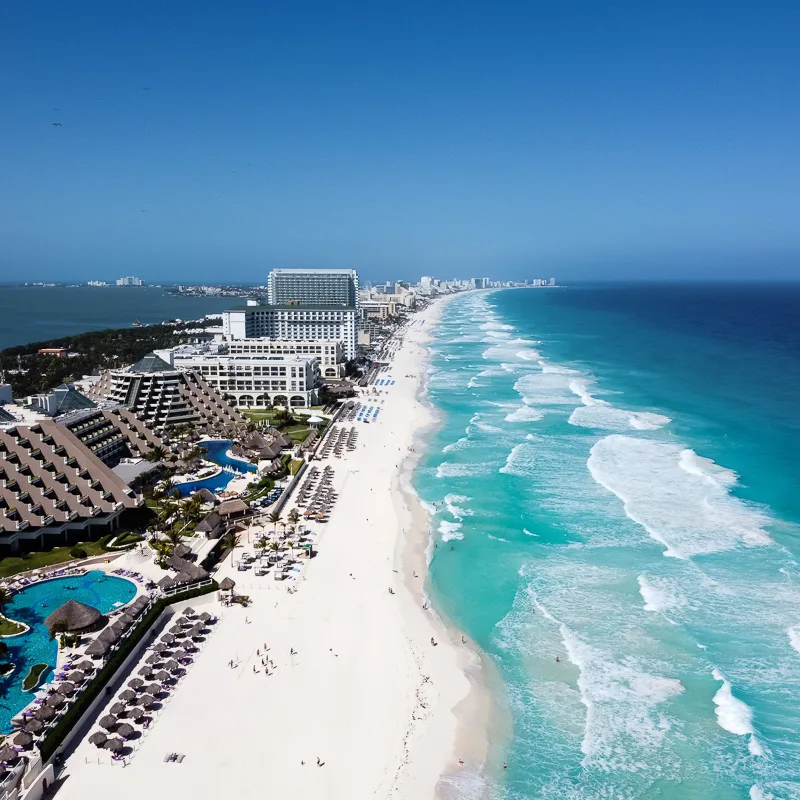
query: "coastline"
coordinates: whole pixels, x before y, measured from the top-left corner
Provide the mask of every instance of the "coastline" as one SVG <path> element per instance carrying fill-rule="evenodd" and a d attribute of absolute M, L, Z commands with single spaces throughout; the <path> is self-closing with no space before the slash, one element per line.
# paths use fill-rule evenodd
<path fill-rule="evenodd" d="M 81 741 L 66 763 L 68 778 L 58 791 L 59 798 L 83 797 L 88 792 L 111 792 L 120 800 L 134 800 L 145 792 L 155 800 L 188 794 L 209 795 L 208 774 L 220 775 L 218 790 L 245 800 L 265 796 L 417 800 L 452 797 L 455 780 L 479 780 L 487 743 L 480 660 L 442 616 L 422 608 L 427 572 L 428 518 L 416 495 L 402 492 L 418 454 L 413 450 L 434 416 L 420 398 L 427 356 L 428 329 L 444 306 L 447 297 L 412 317 L 385 373 L 393 379 L 392 385 L 364 389 L 360 401 L 382 411 L 371 423 L 339 422 L 358 431 L 356 450 L 313 463 L 332 467 L 336 503 L 327 523 L 314 525 L 317 555 L 288 583 L 237 571 L 238 556 L 224 561 L 215 578 L 233 577 L 237 592 L 250 596 L 250 606 L 222 610 L 220 625 L 123 771 L 98 768 L 95 747 Z M 163 768 L 164 752 L 184 752 L 193 769 Z M 263 668 L 264 646 L 275 662 L 266 675 Z M 252 549 L 252 541 L 242 541 L 242 549 Z"/>
<path fill-rule="evenodd" d="M 433 406 L 427 400 L 426 378 L 430 361 L 430 331 L 437 323 L 445 307 L 457 294 L 437 300 L 426 312 L 424 333 L 405 345 L 418 348 L 415 360 L 414 386 L 410 422 L 413 433 L 408 453 L 400 463 L 393 485 L 393 495 L 402 530 L 398 531 L 394 561 L 400 567 L 404 585 L 414 604 L 404 612 L 410 627 L 419 616 L 439 647 L 447 647 L 449 666 L 438 675 L 435 703 L 425 725 L 421 727 L 409 749 L 410 769 L 406 781 L 416 787 L 407 797 L 434 796 L 443 800 L 453 800 L 463 796 L 462 790 L 469 787 L 470 796 L 483 795 L 484 769 L 489 747 L 488 731 L 491 715 L 491 697 L 486 686 L 484 661 L 478 648 L 463 637 L 461 633 L 432 602 L 429 581 L 429 566 L 433 542 L 430 515 L 413 487 L 413 474 L 424 452 L 424 444 L 428 432 L 438 424 Z M 433 787 L 433 794 L 423 795 L 421 784 Z"/>

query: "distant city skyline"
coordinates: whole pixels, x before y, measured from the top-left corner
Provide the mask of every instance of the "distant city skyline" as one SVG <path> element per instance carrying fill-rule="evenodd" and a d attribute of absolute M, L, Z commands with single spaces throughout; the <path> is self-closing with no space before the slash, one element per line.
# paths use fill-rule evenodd
<path fill-rule="evenodd" d="M 719 3 L 605 4 L 376 4 L 182 3 L 69 7 L 47 0 L 42 6 L 9 5 L 5 19 L 2 147 L 7 156 L 0 185 L 0 276 L 5 280 L 86 282 L 133 274 L 148 282 L 263 282 L 272 268 L 353 268 L 369 282 L 428 274 L 516 279 L 554 273 L 562 281 L 621 279 L 783 279 L 800 277 L 800 115 L 797 110 L 800 64 L 795 54 L 800 9 Z"/>

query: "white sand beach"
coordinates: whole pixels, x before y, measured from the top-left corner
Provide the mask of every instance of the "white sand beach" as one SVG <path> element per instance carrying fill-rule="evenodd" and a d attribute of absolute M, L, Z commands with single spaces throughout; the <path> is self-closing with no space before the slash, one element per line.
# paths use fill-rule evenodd
<path fill-rule="evenodd" d="M 459 735 L 459 716 L 474 712 L 475 702 L 465 703 L 472 683 L 464 671 L 477 671 L 476 659 L 451 637 L 432 611 L 422 608 L 428 519 L 416 500 L 401 490 L 401 474 L 419 428 L 430 423 L 429 413 L 417 399 L 428 332 L 443 304 L 440 300 L 413 318 L 386 374 L 396 382 L 375 399 L 384 401 L 377 421 L 356 424 L 359 434 L 356 451 L 325 461 L 335 468 L 335 486 L 340 495 L 328 523 L 318 526 L 318 556 L 306 563 L 295 593 L 287 593 L 284 583 L 224 566 L 217 578 L 230 574 L 237 583 L 237 591 L 253 598 L 250 608 L 226 608 L 213 634 L 126 764 L 113 764 L 84 739 L 67 758 L 64 779 L 56 795 L 62 800 L 106 796 L 121 800 L 172 800 L 177 797 L 300 798 L 421 800 L 436 797 L 442 773 L 479 766 L 484 747 L 481 737 Z M 181 764 L 164 763 L 164 755 L 175 751 L 186 755 Z M 265 647 L 276 668 L 266 675 L 262 663 Z"/>

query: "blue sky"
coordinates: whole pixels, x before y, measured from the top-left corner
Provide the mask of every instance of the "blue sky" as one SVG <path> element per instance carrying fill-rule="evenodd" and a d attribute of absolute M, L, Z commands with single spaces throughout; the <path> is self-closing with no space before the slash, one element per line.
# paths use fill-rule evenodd
<path fill-rule="evenodd" d="M 135 274 L 150 280 L 259 282 L 275 266 L 355 267 L 368 279 L 441 275 L 508 277 L 558 276 L 563 279 L 800 278 L 800 11 L 791 4 L 547 2 L 529 3 L 414 2 L 326 3 L 218 2 L 56 3 L 6 4 L 0 34 L 0 280 L 75 280 Z"/>

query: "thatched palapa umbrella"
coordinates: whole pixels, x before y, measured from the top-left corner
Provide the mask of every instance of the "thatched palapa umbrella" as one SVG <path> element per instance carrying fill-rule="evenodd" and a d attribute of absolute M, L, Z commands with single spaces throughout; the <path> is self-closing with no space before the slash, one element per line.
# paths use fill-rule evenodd
<path fill-rule="evenodd" d="M 165 634 L 165 635 L 161 637 L 161 642 L 168 645 L 173 643 L 175 639 L 174 635 L 169 634 Z"/>
<path fill-rule="evenodd" d="M 146 687 L 146 692 L 156 697 L 162 690 L 161 684 L 155 682 Z"/>
<path fill-rule="evenodd" d="M 118 723 L 117 718 L 109 714 L 101 718 L 99 722 L 100 726 L 110 731 L 116 728 Z"/>
<path fill-rule="evenodd" d="M 174 651 L 173 656 L 174 660 L 179 660 L 186 657 L 186 652 L 182 649 L 178 649 Z"/>
<path fill-rule="evenodd" d="M 49 695 L 46 701 L 46 705 L 50 706 L 54 708 L 59 708 L 63 706 L 66 702 L 66 697 L 62 694 L 56 692 L 50 695 Z"/>
<path fill-rule="evenodd" d="M 96 658 L 105 656 L 110 649 L 110 643 L 103 641 L 98 638 L 93 641 L 86 649 L 86 655 Z"/>
<path fill-rule="evenodd" d="M 128 717 L 134 720 L 139 720 L 144 714 L 144 710 L 138 706 L 133 706 L 127 713 Z"/>
<path fill-rule="evenodd" d="M 124 744 L 121 739 L 117 738 L 113 738 L 107 740 L 104 745 L 104 748 L 116 754 L 120 753 L 124 748 Z"/>
<path fill-rule="evenodd" d="M 56 710 L 46 705 L 42 705 L 36 710 L 33 715 L 35 719 L 47 722 L 53 720 L 56 715 Z"/>
<path fill-rule="evenodd" d="M 33 719 L 26 723 L 23 729 L 25 732 L 36 735 L 40 734 L 44 728 L 44 724 L 41 720 Z"/>
<path fill-rule="evenodd" d="M 76 690 L 75 685 L 71 682 L 66 681 L 61 683 L 58 687 L 57 691 L 64 696 L 69 697 L 75 694 Z"/>
<path fill-rule="evenodd" d="M 136 730 L 128 723 L 123 723 L 118 727 L 117 732 L 122 739 L 126 739 L 130 737 Z"/>
<path fill-rule="evenodd" d="M 19 760 L 19 754 L 13 748 L 8 745 L 4 745 L 0 750 L 0 762 L 5 763 L 14 763 Z"/>
<path fill-rule="evenodd" d="M 103 747 L 108 739 L 108 737 L 103 732 L 97 731 L 90 736 L 88 741 L 92 744 L 98 747 Z"/>
<path fill-rule="evenodd" d="M 196 612 L 193 608 L 189 607 L 186 607 L 183 612 L 185 616 L 190 617 L 194 616 Z"/>
<path fill-rule="evenodd" d="M 110 714 L 117 716 L 124 716 L 127 710 L 126 704 L 122 702 L 117 702 L 111 706 L 109 710 Z"/>
<path fill-rule="evenodd" d="M 32 746 L 33 742 L 33 738 L 30 733 L 29 733 L 23 731 L 16 734 L 13 739 L 13 742 L 15 746 L 21 747 L 26 749 Z"/>
<path fill-rule="evenodd" d="M 121 700 L 127 703 L 131 703 L 132 701 L 136 699 L 137 693 L 129 689 L 122 692 L 119 696 Z"/>
<path fill-rule="evenodd" d="M 82 683 L 86 680 L 86 675 L 82 671 L 78 670 L 74 670 L 66 676 L 68 681 L 76 685 L 80 685 Z"/>
<path fill-rule="evenodd" d="M 135 678 L 128 682 L 128 686 L 133 690 L 138 691 L 142 688 L 144 684 L 143 679 Z"/>
<path fill-rule="evenodd" d="M 178 662 L 174 660 L 169 660 L 165 665 L 165 669 L 170 672 L 174 672 L 180 670 L 182 666 Z"/>
<path fill-rule="evenodd" d="M 69 600 L 49 615 L 45 620 L 46 627 L 52 631 L 55 625 L 61 630 L 69 633 L 84 631 L 97 625 L 102 616 L 98 610 L 92 607 L 74 600 Z"/>
<path fill-rule="evenodd" d="M 119 634 L 115 630 L 113 626 L 104 629 L 98 636 L 96 641 L 102 642 L 111 645 L 116 643 L 119 638 Z"/>
<path fill-rule="evenodd" d="M 151 667 L 147 666 L 143 666 L 138 670 L 138 674 L 147 679 L 152 675 L 153 671 Z"/>
<path fill-rule="evenodd" d="M 207 612 L 203 612 L 199 617 L 201 621 L 206 622 L 210 621 L 212 619 L 212 615 Z"/>
<path fill-rule="evenodd" d="M 86 674 L 93 672 L 95 668 L 94 664 L 87 660 L 75 665 L 74 664 L 74 668 Z"/>
<path fill-rule="evenodd" d="M 154 677 L 159 681 L 164 682 L 170 680 L 171 676 L 167 671 L 161 669 Z"/>
<path fill-rule="evenodd" d="M 145 708 L 149 707 L 156 700 L 153 696 L 148 694 L 144 694 L 137 698 L 136 703 L 140 705 Z"/>

